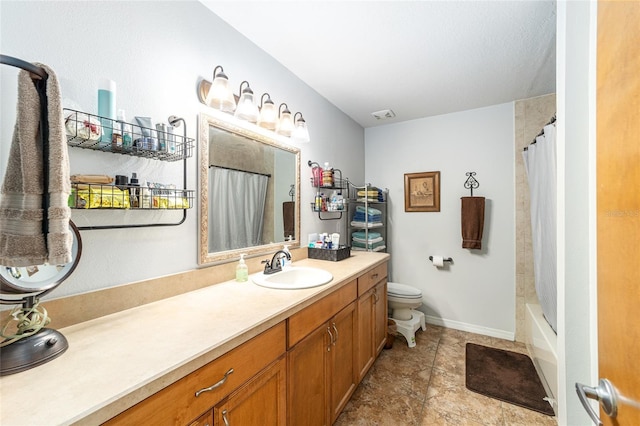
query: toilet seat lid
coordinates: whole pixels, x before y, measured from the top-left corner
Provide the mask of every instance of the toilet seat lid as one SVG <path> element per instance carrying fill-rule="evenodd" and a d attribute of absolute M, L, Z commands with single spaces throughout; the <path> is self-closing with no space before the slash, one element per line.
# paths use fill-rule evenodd
<path fill-rule="evenodd" d="M 414 287 L 408 285 L 391 282 L 387 282 L 387 292 L 389 295 L 393 295 L 402 297 L 407 298 L 421 298 L 422 294 L 420 290 Z"/>

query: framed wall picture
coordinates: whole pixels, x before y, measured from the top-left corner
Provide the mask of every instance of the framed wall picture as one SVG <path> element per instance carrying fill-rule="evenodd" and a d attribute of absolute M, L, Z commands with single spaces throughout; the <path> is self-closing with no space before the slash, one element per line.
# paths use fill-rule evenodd
<path fill-rule="evenodd" d="M 411 173 L 404 174 L 405 206 L 405 212 L 440 212 L 440 171 L 433 172 Z"/>

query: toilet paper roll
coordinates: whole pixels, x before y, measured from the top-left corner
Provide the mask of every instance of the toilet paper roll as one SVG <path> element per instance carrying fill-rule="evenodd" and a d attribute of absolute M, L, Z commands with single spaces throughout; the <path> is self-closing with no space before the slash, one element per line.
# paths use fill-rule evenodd
<path fill-rule="evenodd" d="M 433 265 L 439 268 L 443 267 L 444 263 L 444 260 L 443 256 L 439 256 L 435 255 L 431 257 L 433 258 L 432 259 Z"/>

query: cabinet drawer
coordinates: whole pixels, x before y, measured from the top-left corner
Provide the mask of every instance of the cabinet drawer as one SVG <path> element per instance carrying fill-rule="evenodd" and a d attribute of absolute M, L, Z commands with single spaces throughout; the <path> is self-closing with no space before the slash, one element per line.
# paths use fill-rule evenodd
<path fill-rule="evenodd" d="M 387 262 L 386 262 L 373 268 L 369 270 L 357 279 L 358 283 L 358 296 L 361 296 L 374 286 L 381 280 L 387 277 Z"/>
<path fill-rule="evenodd" d="M 275 360 L 285 352 L 286 340 L 286 323 L 282 322 L 227 353 L 139 403 L 107 422 L 108 425 L 123 424 L 185 425 L 194 420 Z M 211 387 L 217 383 L 221 383 L 210 391 L 203 391 L 197 398 L 195 394 L 200 390 Z"/>
<path fill-rule="evenodd" d="M 288 318 L 288 348 L 292 347 L 310 333 L 357 298 L 357 283 L 355 279 L 346 285 L 299 312 Z"/>

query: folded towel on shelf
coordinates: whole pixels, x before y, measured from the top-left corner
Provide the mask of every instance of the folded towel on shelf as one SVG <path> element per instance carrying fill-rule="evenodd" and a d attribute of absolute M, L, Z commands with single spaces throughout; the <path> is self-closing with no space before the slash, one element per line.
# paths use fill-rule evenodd
<path fill-rule="evenodd" d="M 372 232 L 356 231 L 352 233 L 352 238 L 367 239 L 365 238 L 373 239 L 381 237 L 381 234 L 377 232 Z"/>
<path fill-rule="evenodd" d="M 48 75 L 46 86 L 48 116 L 43 119 L 47 120 L 49 132 L 48 143 L 49 188 L 43 188 L 43 163 L 40 131 L 40 99 L 30 73 L 21 69 L 18 75 L 18 96 L 16 120 L 6 171 L 1 190 L 0 207 L 0 265 L 20 267 L 44 264 L 58 265 L 70 263 L 73 239 L 69 226 L 70 209 L 67 204 L 71 190 L 68 155 L 59 83 L 55 73 L 47 66 L 36 63 L 36 65 L 44 69 Z M 42 199 L 43 191 L 49 192 L 48 220 L 48 233 L 45 237 L 42 230 L 43 212 Z"/>
<path fill-rule="evenodd" d="M 377 243 L 380 244 L 373 247 L 367 247 L 364 245 L 359 246 L 354 243 L 353 247 L 352 245 L 352 250 L 357 251 L 371 251 L 375 252 L 382 251 L 386 250 L 386 246 L 383 241 L 382 243 Z"/>
<path fill-rule="evenodd" d="M 382 227 L 384 223 L 380 222 L 373 222 L 355 221 L 351 221 L 351 226 L 359 228 L 369 228 Z"/>
<path fill-rule="evenodd" d="M 462 248 L 477 249 L 481 249 L 484 223 L 485 197 L 461 197 L 461 222 L 462 244 Z"/>
<path fill-rule="evenodd" d="M 369 244 L 382 242 L 384 241 L 382 237 L 372 238 L 367 239 L 363 238 L 354 237 L 353 236 L 352 241 L 364 244 L 370 243 Z"/>
<path fill-rule="evenodd" d="M 367 215 L 360 213 L 355 213 L 352 218 L 354 221 L 369 222 L 381 222 L 382 220 L 382 216 L 380 215 Z"/>
<path fill-rule="evenodd" d="M 364 206 L 356 206 L 356 213 L 367 213 L 371 215 L 381 215 L 382 213 L 380 210 L 370 207 L 365 208 Z"/>

